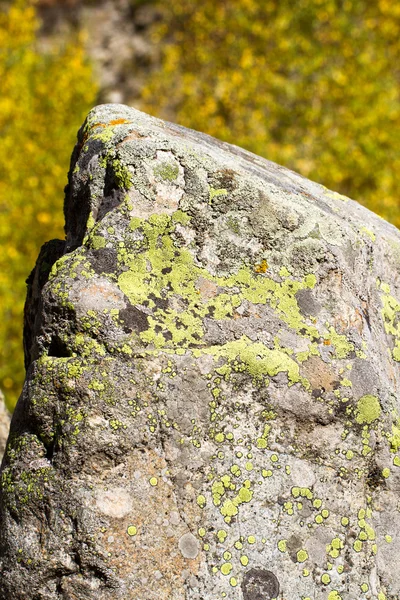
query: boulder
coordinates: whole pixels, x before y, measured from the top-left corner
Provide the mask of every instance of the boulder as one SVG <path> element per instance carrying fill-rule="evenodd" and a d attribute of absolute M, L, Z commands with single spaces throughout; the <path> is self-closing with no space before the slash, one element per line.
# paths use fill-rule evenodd
<path fill-rule="evenodd" d="M 73 154 L 65 200 L 66 240 L 46 243 L 30 277 L 25 315 L 26 382 L 14 415 L 1 477 L 0 522 L 0 600 L 273 600 L 399 600 L 398 558 L 400 554 L 400 430 L 398 389 L 400 352 L 400 236 L 398 230 L 361 206 L 278 165 L 207 136 L 115 104 L 95 107 L 81 128 Z"/>

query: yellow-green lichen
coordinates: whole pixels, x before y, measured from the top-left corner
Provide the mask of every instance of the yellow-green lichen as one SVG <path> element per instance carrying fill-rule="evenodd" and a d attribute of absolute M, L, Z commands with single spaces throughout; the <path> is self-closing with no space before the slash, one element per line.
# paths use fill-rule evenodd
<path fill-rule="evenodd" d="M 378 419 L 381 413 L 381 407 L 378 398 L 374 396 L 367 394 L 359 399 L 357 403 L 357 408 L 356 421 L 360 424 L 370 424 L 377 419 Z"/>
<path fill-rule="evenodd" d="M 304 549 L 302 549 L 298 551 L 296 555 L 297 561 L 297 562 L 301 563 L 305 562 L 308 558 L 308 554 L 306 550 Z"/>
<path fill-rule="evenodd" d="M 137 532 L 137 527 L 133 525 L 129 525 L 127 529 L 127 532 L 129 536 L 136 536 Z"/>
<path fill-rule="evenodd" d="M 90 238 L 92 248 L 96 250 L 100 249 L 105 247 L 106 243 L 106 239 L 102 236 L 98 235 L 95 235 Z"/>
<path fill-rule="evenodd" d="M 330 557 L 335 559 L 339 557 L 340 553 L 344 546 L 343 541 L 339 538 L 333 538 L 330 544 L 327 545 L 326 550 L 327 553 Z"/>
<path fill-rule="evenodd" d="M 285 553 L 287 549 L 287 540 L 285 539 L 283 539 L 278 541 L 277 546 L 280 552 Z"/>
<path fill-rule="evenodd" d="M 323 522 L 323 518 L 321 514 L 317 514 L 314 519 L 317 524 L 321 524 Z"/>
<path fill-rule="evenodd" d="M 163 161 L 155 167 L 153 171 L 156 176 L 161 178 L 162 180 L 171 181 L 171 182 L 177 179 L 179 172 L 179 168 L 177 163 L 168 161 Z"/>
<path fill-rule="evenodd" d="M 350 352 L 354 351 L 354 344 L 348 341 L 346 336 L 337 333 L 333 326 L 328 327 L 328 332 L 324 336 L 326 341 L 328 341 L 334 345 L 337 358 L 342 359 L 347 358 Z"/>
<path fill-rule="evenodd" d="M 204 495 L 201 494 L 197 496 L 197 503 L 200 508 L 204 508 L 206 504 L 206 499 Z"/>
<path fill-rule="evenodd" d="M 211 203 L 213 199 L 220 196 L 227 195 L 228 193 L 227 189 L 221 189 L 223 188 L 217 189 L 210 187 L 209 192 L 209 197 L 210 203 Z"/>
<path fill-rule="evenodd" d="M 218 529 L 217 535 L 218 541 L 223 544 L 227 536 L 227 532 L 225 530 L 221 529 L 219 531 Z"/>
<path fill-rule="evenodd" d="M 128 268 L 119 276 L 118 284 L 133 305 L 144 304 L 150 297 L 149 306 L 154 312 L 148 319 L 148 328 L 139 334 L 145 344 L 152 344 L 157 348 L 200 346 L 205 333 L 203 319 L 211 313 L 214 319 L 229 319 L 242 301 L 246 300 L 256 304 L 269 304 L 289 326 L 307 337 L 318 339 L 319 334 L 315 327 L 308 325 L 301 314 L 295 296 L 300 289 L 313 288 L 316 282 L 315 275 L 308 275 L 301 281 L 289 279 L 279 283 L 267 277 L 255 274 L 250 267 L 243 266 L 233 275 L 222 277 L 212 275 L 205 269 L 195 264 L 191 253 L 188 249 L 175 247 L 173 239 L 176 223 L 182 220 L 180 215 L 153 214 L 146 220 L 132 219 L 130 226 L 132 231 L 139 231 L 146 241 L 144 252 L 136 253 L 122 252 L 121 259 Z M 283 352 L 278 350 L 267 357 L 272 366 L 266 370 L 276 373 L 286 369 L 284 361 L 294 370 L 298 371 L 295 361 L 282 357 Z M 185 299 L 186 309 L 176 309 L 171 306 L 167 309 L 156 305 L 157 298 L 164 302 L 168 297 L 181 297 Z M 210 282 L 216 290 L 213 294 L 203 296 L 202 281 Z M 247 361 L 255 368 L 257 377 L 261 368 L 264 374 L 263 362 L 250 357 Z M 245 354 L 251 353 L 250 342 L 242 339 L 240 344 Z M 233 354 L 234 346 L 225 346 L 222 352 Z M 264 346 L 263 355 L 274 352 Z M 301 380 L 296 372 L 293 382 Z M 221 356 L 221 348 L 213 354 Z"/>
<path fill-rule="evenodd" d="M 95 124 L 91 126 L 91 128 L 96 129 L 101 127 L 103 128 L 100 132 L 95 134 L 90 137 L 95 140 L 99 140 L 106 144 L 112 140 L 114 135 L 113 127 L 109 126 L 105 126 L 104 124 Z"/>
<path fill-rule="evenodd" d="M 374 232 L 370 230 L 363 226 L 363 227 L 360 228 L 360 232 L 365 234 L 366 235 L 370 238 L 372 242 L 375 242 L 376 238 L 376 236 Z"/>
<path fill-rule="evenodd" d="M 258 342 L 254 342 L 246 336 L 242 336 L 239 340 L 228 342 L 221 346 L 212 346 L 203 350 L 199 351 L 194 350 L 193 353 L 196 357 L 202 354 L 210 354 L 217 360 L 220 358 L 227 360 L 232 369 L 238 371 L 244 371 L 250 374 L 255 381 L 260 381 L 266 376 L 272 376 L 276 375 L 280 372 L 286 372 L 290 383 L 303 382 L 306 386 L 306 381 L 299 375 L 299 367 L 296 362 L 283 352 L 279 350 L 272 350 L 268 348 L 262 343 Z"/>
<path fill-rule="evenodd" d="M 400 304 L 397 299 L 390 294 L 390 286 L 384 283 L 380 283 L 380 288 L 385 293 L 381 296 L 382 304 L 382 310 L 381 312 L 384 323 L 385 332 L 388 334 L 393 336 L 394 340 L 394 347 L 391 353 L 394 360 L 400 362 Z"/>
<path fill-rule="evenodd" d="M 391 447 L 391 451 L 394 453 L 398 452 L 400 448 L 400 418 L 397 418 L 395 422 L 392 425 L 392 432 L 393 433 L 389 434 L 389 439 Z"/>

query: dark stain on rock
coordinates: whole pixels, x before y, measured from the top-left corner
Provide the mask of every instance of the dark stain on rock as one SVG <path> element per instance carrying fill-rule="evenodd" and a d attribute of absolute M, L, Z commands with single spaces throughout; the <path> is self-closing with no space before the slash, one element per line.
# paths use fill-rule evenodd
<path fill-rule="evenodd" d="M 254 568 L 245 573 L 241 586 L 244 600 L 272 600 L 278 596 L 280 588 L 277 577 L 270 571 L 259 568 Z"/>
<path fill-rule="evenodd" d="M 88 257 L 92 266 L 92 267 L 97 274 L 104 274 L 115 273 L 117 270 L 117 254 L 115 249 L 111 248 L 102 248 L 95 250 L 90 250 L 88 253 Z"/>
<path fill-rule="evenodd" d="M 147 315 L 141 311 L 137 308 L 132 306 L 128 306 L 127 308 L 120 311 L 119 316 L 125 325 L 123 329 L 127 333 L 134 331 L 139 332 L 139 333 L 147 330 L 149 326 L 148 322 Z"/>
<path fill-rule="evenodd" d="M 368 360 L 356 358 L 353 363 L 353 367 L 348 376 L 353 385 L 352 389 L 355 397 L 360 397 L 366 394 L 378 395 L 379 375 L 374 365 Z"/>
<path fill-rule="evenodd" d="M 303 289 L 296 292 L 296 298 L 300 311 L 303 315 L 312 316 L 317 316 L 321 309 L 321 305 L 316 301 L 311 291 L 309 290 Z"/>
<path fill-rule="evenodd" d="M 370 488 L 375 489 L 384 485 L 386 481 L 382 474 L 382 470 L 375 464 L 369 469 L 366 479 L 367 484 Z"/>
<path fill-rule="evenodd" d="M 160 309 L 164 311 L 168 309 L 169 305 L 168 299 L 161 298 L 152 293 L 148 295 L 148 299 L 153 301 L 157 308 L 158 309 Z"/>
<path fill-rule="evenodd" d="M 102 220 L 106 214 L 121 204 L 124 198 L 125 194 L 125 190 L 112 189 L 109 195 L 105 196 L 101 199 L 100 205 L 99 207 L 96 221 L 98 222 Z"/>
<path fill-rule="evenodd" d="M 236 187 L 236 177 L 237 173 L 231 169 L 226 168 L 215 172 L 214 176 L 217 182 L 217 187 L 226 189 L 229 192 L 233 191 Z"/>
<path fill-rule="evenodd" d="M 297 562 L 297 553 L 302 547 L 302 543 L 303 543 L 302 539 L 298 536 L 296 535 L 292 535 L 287 541 L 287 550 L 290 557 L 293 562 Z"/>

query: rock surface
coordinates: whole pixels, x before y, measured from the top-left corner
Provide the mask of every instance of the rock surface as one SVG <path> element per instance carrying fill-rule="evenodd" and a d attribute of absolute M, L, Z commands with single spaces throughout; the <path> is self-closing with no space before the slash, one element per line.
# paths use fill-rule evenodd
<path fill-rule="evenodd" d="M 10 416 L 5 405 L 4 396 L 0 391 L 0 464 L 2 459 L 4 452 L 8 435 L 10 422 Z"/>
<path fill-rule="evenodd" d="M 398 387 L 400 352 L 400 232 L 359 205 L 270 162 L 196 132 L 152 118 L 122 105 L 103 105 L 93 110 L 82 128 L 73 154 L 65 204 L 67 242 L 51 241 L 42 250 L 29 282 L 25 322 L 26 382 L 15 413 L 1 478 L 0 600 L 90 599 L 103 600 L 341 600 L 397 600 L 400 596 L 398 561 L 400 553 L 400 432 Z"/>

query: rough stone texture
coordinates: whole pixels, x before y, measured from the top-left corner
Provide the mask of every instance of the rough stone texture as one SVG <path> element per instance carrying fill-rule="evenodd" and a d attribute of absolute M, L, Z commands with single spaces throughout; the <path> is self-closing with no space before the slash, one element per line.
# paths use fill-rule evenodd
<path fill-rule="evenodd" d="M 5 405 L 4 397 L 0 390 L 0 464 L 2 459 L 5 448 L 9 430 L 10 420 L 10 416 Z"/>
<path fill-rule="evenodd" d="M 352 201 L 265 160 L 201 134 L 157 120 L 118 104 L 93 109 L 82 129 L 72 159 L 65 205 L 67 242 L 51 241 L 44 247 L 29 281 L 25 328 L 27 379 L 15 413 L 1 477 L 0 599 L 5 600 L 95 599 L 100 600 L 301 600 L 394 600 L 400 598 L 399 558 L 400 552 L 400 432 L 398 387 L 400 352 L 400 236 L 398 230 Z"/>

